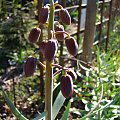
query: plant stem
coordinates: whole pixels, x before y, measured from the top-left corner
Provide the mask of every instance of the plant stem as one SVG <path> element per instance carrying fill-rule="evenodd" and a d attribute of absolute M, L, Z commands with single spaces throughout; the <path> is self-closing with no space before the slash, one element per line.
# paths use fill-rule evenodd
<path fill-rule="evenodd" d="M 46 120 L 52 120 L 52 94 L 53 80 L 52 82 L 53 74 L 53 69 L 51 63 L 47 62 L 46 63 L 46 71 L 45 86 L 45 111 L 47 111 Z"/>
<path fill-rule="evenodd" d="M 46 69 L 45 84 L 45 111 L 47 111 L 46 120 L 52 120 L 52 99 L 53 93 L 52 95 L 53 83 L 53 79 L 52 81 L 53 77 L 53 73 L 52 62 L 50 62 L 46 61 Z M 50 5 L 51 3 L 50 10 L 49 22 L 48 29 L 48 39 L 50 39 L 50 35 L 49 34 L 51 30 L 54 31 L 54 4 L 53 0 L 50 0 Z"/>
<path fill-rule="evenodd" d="M 49 20 L 48 31 L 48 37 L 49 39 L 51 35 L 49 34 L 51 30 L 54 31 L 54 4 L 53 0 L 50 0 L 50 5 L 51 3 L 50 10 Z"/>

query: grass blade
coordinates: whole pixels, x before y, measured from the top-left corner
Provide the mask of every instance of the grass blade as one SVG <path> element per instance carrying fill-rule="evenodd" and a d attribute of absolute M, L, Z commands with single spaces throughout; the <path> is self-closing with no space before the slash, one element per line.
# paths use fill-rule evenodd
<path fill-rule="evenodd" d="M 66 110 L 65 110 L 61 120 L 67 120 L 70 107 L 71 107 L 71 102 L 69 102 L 66 108 Z"/>

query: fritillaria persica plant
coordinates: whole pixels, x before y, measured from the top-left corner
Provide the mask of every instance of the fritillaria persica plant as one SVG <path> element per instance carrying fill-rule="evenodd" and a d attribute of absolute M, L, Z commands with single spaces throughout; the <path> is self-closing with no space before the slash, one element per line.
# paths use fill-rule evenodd
<path fill-rule="evenodd" d="M 62 94 L 65 98 L 68 98 L 72 96 L 74 90 L 73 89 L 73 80 L 76 79 L 76 75 L 74 71 L 70 68 L 66 68 L 61 66 L 57 64 L 54 64 L 54 60 L 58 50 L 58 47 L 59 41 L 65 42 L 66 47 L 68 51 L 72 56 L 76 56 L 78 51 L 78 45 L 74 37 L 72 37 L 64 30 L 64 26 L 62 25 L 70 25 L 71 23 L 71 18 L 69 12 L 59 4 L 57 3 L 55 3 L 51 0 L 50 3 L 52 4 L 48 4 L 41 8 L 39 15 L 39 24 L 46 25 L 44 24 L 48 23 L 48 38 L 47 42 L 45 41 L 41 42 L 40 46 L 38 47 L 40 48 L 39 53 L 40 51 L 43 55 L 46 61 L 46 65 L 45 65 L 35 58 L 31 56 L 27 59 L 25 64 L 24 67 L 24 72 L 27 77 L 34 75 L 34 73 L 38 63 L 44 67 L 46 68 L 45 88 L 45 109 L 47 112 L 46 120 L 52 120 L 52 90 L 53 74 L 53 70 L 54 66 L 59 68 L 62 70 L 60 71 L 56 72 L 57 75 L 60 72 L 64 71 L 64 74 L 61 76 L 60 81 L 60 87 Z M 28 38 L 31 43 L 36 43 L 38 40 L 41 34 L 41 29 L 39 28 L 33 28 L 30 32 L 29 36 Z M 57 7 L 55 6 L 60 7 L 59 15 L 61 23 L 57 21 L 57 24 L 55 24 L 54 17 L 54 9 Z M 55 30 L 54 28 L 55 26 Z"/>
<path fill-rule="evenodd" d="M 62 72 L 62 76 L 60 78 L 60 87 L 61 91 L 60 94 L 64 99 L 67 98 L 71 97 L 74 91 L 73 86 L 73 79 L 74 81 L 77 77 L 76 74 L 72 68 L 67 68 L 58 64 L 54 64 L 54 60 L 56 56 L 58 50 L 59 44 L 59 42 L 65 42 L 65 44 L 69 54 L 73 56 L 76 56 L 78 51 L 78 45 L 74 37 L 71 37 L 65 30 L 63 25 L 70 25 L 71 23 L 71 18 L 69 12 L 59 4 L 58 3 L 54 3 L 53 0 L 50 0 L 50 4 L 48 4 L 41 8 L 39 15 L 39 24 L 44 26 L 45 25 L 47 24 L 48 30 L 48 40 L 46 41 L 43 40 L 39 45 L 39 50 L 33 54 L 28 57 L 24 65 L 24 72 L 26 77 L 28 77 L 33 76 L 36 71 L 37 66 L 38 64 L 45 68 L 45 112 L 48 114 L 44 115 L 46 120 L 51 120 L 55 119 L 55 114 L 53 118 L 52 111 L 54 110 L 52 109 L 53 99 L 52 101 L 53 95 L 53 78 L 58 74 Z M 2 89 L 4 98 L 5 98 L 8 105 L 9 106 L 16 117 L 21 120 L 29 120 L 23 116 L 14 105 L 7 96 L 3 89 Z M 31 30 L 28 37 L 29 42 L 34 44 L 38 42 L 39 38 L 41 35 L 41 29 L 38 27 L 36 27 Z M 56 6 L 60 8 L 59 14 L 60 22 L 57 21 L 57 25 L 56 22 L 54 20 L 54 11 L 56 7 Z M 37 58 L 36 59 L 34 54 L 38 54 L 36 53 L 40 52 L 42 53 L 45 60 L 44 64 L 43 62 L 42 64 Z M 54 73 L 53 72 L 54 67 L 58 67 L 58 71 Z M 42 118 L 43 114 L 34 119 L 35 120 Z"/>

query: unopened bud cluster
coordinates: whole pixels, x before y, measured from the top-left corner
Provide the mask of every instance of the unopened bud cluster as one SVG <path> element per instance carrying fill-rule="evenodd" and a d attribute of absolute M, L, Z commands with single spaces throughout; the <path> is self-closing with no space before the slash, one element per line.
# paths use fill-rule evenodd
<path fill-rule="evenodd" d="M 58 22 L 57 26 L 56 24 L 55 26 L 55 30 L 50 33 L 49 33 L 51 37 L 47 42 L 43 40 L 39 46 L 40 50 L 38 51 L 42 52 L 43 56 L 44 56 L 45 60 L 51 63 L 52 63 L 54 59 L 57 52 L 58 48 L 59 41 L 64 42 L 65 42 L 66 47 L 70 55 L 75 56 L 77 55 L 78 50 L 78 46 L 77 42 L 74 37 L 72 37 L 64 30 L 64 26 L 62 25 Z M 60 79 L 60 85 L 61 91 L 64 97 L 68 98 L 69 97 L 73 94 L 73 79 L 74 81 L 77 77 L 75 72 L 71 69 L 67 70 L 65 75 L 63 75 Z M 24 68 L 24 72 L 26 76 L 32 76 L 34 74 L 37 64 L 38 60 L 36 58 L 32 57 L 28 57 L 28 58 L 25 63 Z M 66 8 L 65 10 L 61 5 L 59 13 L 60 21 L 65 25 L 70 25 L 71 23 L 71 18 L 69 13 Z M 48 21 L 49 15 L 49 5 L 45 5 L 47 6 L 42 7 L 40 12 L 39 15 L 39 23 L 43 25 Z M 38 40 L 41 34 L 41 29 L 39 28 L 34 28 L 30 31 L 28 39 L 30 43 L 37 43 Z M 58 6 L 60 6 L 59 3 Z"/>

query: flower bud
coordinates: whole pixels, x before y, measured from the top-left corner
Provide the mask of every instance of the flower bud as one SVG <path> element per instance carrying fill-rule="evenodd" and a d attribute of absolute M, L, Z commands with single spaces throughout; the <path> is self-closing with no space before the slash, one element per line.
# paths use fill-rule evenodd
<path fill-rule="evenodd" d="M 41 8 L 39 15 L 39 22 L 43 24 L 46 23 L 46 22 L 48 18 L 48 12 L 49 10 L 48 5 L 46 8 L 45 6 Z"/>
<path fill-rule="evenodd" d="M 62 8 L 59 13 L 60 18 L 62 23 L 68 25 L 72 24 L 71 23 L 71 18 L 69 13 L 66 9 Z"/>
<path fill-rule="evenodd" d="M 36 40 L 38 40 L 41 33 L 41 29 L 39 28 L 33 28 L 30 33 L 28 38 L 31 43 L 34 43 L 38 41 Z"/>
<path fill-rule="evenodd" d="M 62 76 L 60 82 L 60 87 L 62 94 L 65 98 L 71 97 L 73 93 L 73 84 L 72 77 L 69 75 L 65 75 L 67 76 Z"/>
<path fill-rule="evenodd" d="M 69 69 L 69 71 L 67 71 L 67 74 L 71 76 L 72 78 L 72 80 L 76 80 L 77 78 L 77 76 L 73 69 Z"/>
<path fill-rule="evenodd" d="M 55 57 L 55 55 L 57 51 L 58 48 L 57 41 L 56 39 L 50 39 L 46 44 L 44 54 L 45 58 L 48 62 L 52 62 Z"/>
<path fill-rule="evenodd" d="M 67 38 L 65 41 L 65 45 L 66 43 L 67 49 L 68 51 L 71 55 L 76 56 L 78 52 L 78 45 L 76 40 L 72 37 L 69 37 L 71 38 Z"/>
<path fill-rule="evenodd" d="M 56 34 L 55 35 L 56 39 L 59 41 L 63 41 L 64 37 L 64 33 L 56 33 L 58 32 L 62 32 L 60 31 L 64 32 L 64 28 L 63 25 L 57 25 L 55 29 Z"/>
<path fill-rule="evenodd" d="M 44 41 L 42 41 L 39 46 L 40 50 L 40 52 L 42 52 L 44 54 L 46 44 L 48 44 Z"/>
<path fill-rule="evenodd" d="M 37 59 L 32 57 L 28 57 L 28 58 L 25 63 L 24 66 L 24 72 L 27 77 L 34 75 L 34 73 L 36 69 Z"/>

